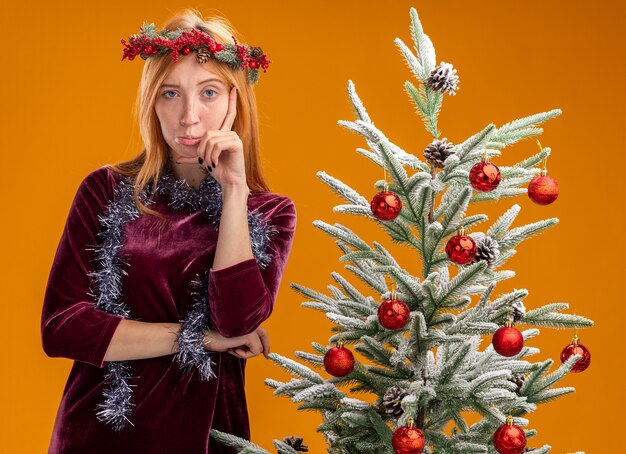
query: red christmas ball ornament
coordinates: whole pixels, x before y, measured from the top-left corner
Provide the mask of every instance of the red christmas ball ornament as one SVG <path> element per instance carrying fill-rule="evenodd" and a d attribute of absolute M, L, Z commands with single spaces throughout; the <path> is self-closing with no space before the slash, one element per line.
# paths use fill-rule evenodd
<path fill-rule="evenodd" d="M 513 424 L 513 418 L 508 415 L 506 424 L 499 427 L 493 435 L 493 444 L 497 452 L 501 454 L 519 454 L 524 452 L 526 445 L 526 436 L 523 429 Z"/>
<path fill-rule="evenodd" d="M 422 430 L 413 426 L 413 422 L 411 418 L 407 426 L 403 426 L 395 430 L 392 435 L 392 446 L 396 454 L 418 454 L 422 453 L 425 446 L 425 437 Z"/>
<path fill-rule="evenodd" d="M 528 188 L 528 197 L 534 202 L 539 205 L 546 205 L 550 204 L 556 200 L 559 194 L 559 188 L 557 182 L 551 177 L 546 174 L 546 170 L 544 169 L 539 176 L 537 176 L 530 181 Z"/>
<path fill-rule="evenodd" d="M 492 344 L 496 352 L 501 355 L 507 357 L 511 357 L 517 355 L 522 350 L 524 343 L 523 337 L 520 331 L 512 327 L 510 321 L 507 321 L 505 326 L 498 329 L 494 334 L 492 340 Z"/>
<path fill-rule="evenodd" d="M 217 51 L 221 51 L 224 50 L 224 45 L 220 43 L 216 43 L 216 45 Z"/>
<path fill-rule="evenodd" d="M 339 342 L 337 346 L 332 348 L 327 351 L 324 357 L 324 369 L 330 374 L 337 377 L 341 377 L 349 374 L 354 369 L 355 360 L 352 352 L 343 346 L 342 342 Z"/>
<path fill-rule="evenodd" d="M 445 250 L 448 257 L 453 263 L 460 264 L 466 264 L 473 261 L 478 251 L 477 246 L 474 241 L 470 236 L 464 235 L 464 230 L 462 226 L 457 233 L 457 235 L 453 237 L 447 242 Z"/>
<path fill-rule="evenodd" d="M 402 208 L 402 202 L 396 194 L 387 190 L 387 186 L 385 183 L 385 189 L 374 196 L 371 202 L 371 211 L 376 218 L 387 221 L 395 219 L 399 214 Z"/>
<path fill-rule="evenodd" d="M 385 301 L 378 307 L 378 318 L 381 325 L 387 329 L 396 330 L 403 328 L 409 320 L 410 316 L 410 310 L 406 303 L 396 299 L 395 291 L 393 289 L 391 299 Z"/>
<path fill-rule="evenodd" d="M 501 174 L 499 168 L 494 164 L 486 160 L 486 155 L 482 161 L 475 164 L 471 169 L 469 175 L 469 180 L 472 187 L 477 190 L 485 192 L 491 191 L 497 188 L 501 180 Z"/>
<path fill-rule="evenodd" d="M 258 62 L 257 62 L 253 60 L 249 62 L 249 67 L 253 69 L 258 68 Z"/>
<path fill-rule="evenodd" d="M 591 355 L 589 350 L 583 345 L 578 343 L 578 336 L 575 336 L 571 344 L 567 345 L 562 351 L 560 357 L 563 364 L 567 359 L 573 355 L 578 354 L 583 356 L 572 366 L 571 372 L 577 373 L 585 370 L 589 367 L 591 360 Z"/>
<path fill-rule="evenodd" d="M 189 47 L 184 47 L 186 48 L 183 48 L 182 52 L 184 55 L 188 55 L 190 52 L 191 51 Z"/>

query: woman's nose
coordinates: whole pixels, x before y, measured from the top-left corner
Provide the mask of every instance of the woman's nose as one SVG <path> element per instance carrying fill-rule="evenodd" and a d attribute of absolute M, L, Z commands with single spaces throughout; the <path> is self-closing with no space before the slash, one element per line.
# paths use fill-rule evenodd
<path fill-rule="evenodd" d="M 197 123 L 199 120 L 197 108 L 193 102 L 185 104 L 183 115 L 181 119 L 181 125 L 188 125 Z"/>

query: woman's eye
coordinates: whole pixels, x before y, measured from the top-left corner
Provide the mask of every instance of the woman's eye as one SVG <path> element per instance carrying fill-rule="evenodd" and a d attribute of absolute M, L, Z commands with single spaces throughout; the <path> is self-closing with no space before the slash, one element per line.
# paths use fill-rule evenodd
<path fill-rule="evenodd" d="M 207 97 L 214 97 L 217 93 L 214 91 L 216 90 L 208 89 L 204 91 L 204 93 L 208 93 L 211 92 L 212 94 Z"/>
<path fill-rule="evenodd" d="M 167 98 L 171 98 L 173 96 L 168 96 L 169 93 L 173 93 L 175 94 L 176 92 L 172 90 L 167 91 L 163 92 L 163 96 Z"/>

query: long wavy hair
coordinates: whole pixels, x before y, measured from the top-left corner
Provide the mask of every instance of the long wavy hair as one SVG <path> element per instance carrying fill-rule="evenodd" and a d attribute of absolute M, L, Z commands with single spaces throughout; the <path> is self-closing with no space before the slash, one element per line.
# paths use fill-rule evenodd
<path fill-rule="evenodd" d="M 133 198 L 138 209 L 142 212 L 164 218 L 161 214 L 143 204 L 139 196 L 148 183 L 158 181 L 168 159 L 168 146 L 163 136 L 154 106 L 159 88 L 175 63 L 167 53 L 163 56 L 147 58 L 145 62 L 133 112 L 135 118 L 138 122 L 144 148 L 134 158 L 115 164 L 106 165 L 112 170 L 135 179 Z M 251 191 L 271 191 L 264 177 L 261 164 L 258 120 L 255 94 L 252 86 L 248 81 L 244 70 L 233 68 L 227 64 L 211 59 L 205 65 L 211 65 L 211 70 L 217 72 L 225 81 L 230 90 L 233 86 L 237 86 L 237 113 L 233 128 L 243 142 L 245 167 L 247 184 Z M 219 16 L 204 18 L 196 8 L 188 8 L 176 14 L 163 27 L 171 31 L 176 29 L 189 30 L 195 28 L 208 34 L 219 43 L 232 43 L 232 35 L 239 40 L 235 30 L 227 19 Z"/>

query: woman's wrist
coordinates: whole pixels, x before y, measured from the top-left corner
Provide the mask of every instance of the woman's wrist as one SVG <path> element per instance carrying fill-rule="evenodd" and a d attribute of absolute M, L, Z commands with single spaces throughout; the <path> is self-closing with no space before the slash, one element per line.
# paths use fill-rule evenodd
<path fill-rule="evenodd" d="M 179 346 L 178 342 L 180 331 L 182 327 L 182 323 L 172 323 L 168 325 L 170 325 L 170 329 L 171 331 L 174 335 L 174 340 L 172 348 L 171 354 L 175 354 L 179 350 Z"/>
<path fill-rule="evenodd" d="M 209 330 L 205 330 L 204 332 L 204 336 L 203 343 L 205 349 L 209 351 L 216 351 L 215 348 L 217 347 L 215 343 L 216 337 L 216 333 L 213 331 Z"/>
<path fill-rule="evenodd" d="M 246 200 L 250 193 L 249 187 L 245 184 L 225 184 L 221 186 L 223 198 L 241 198 Z"/>

